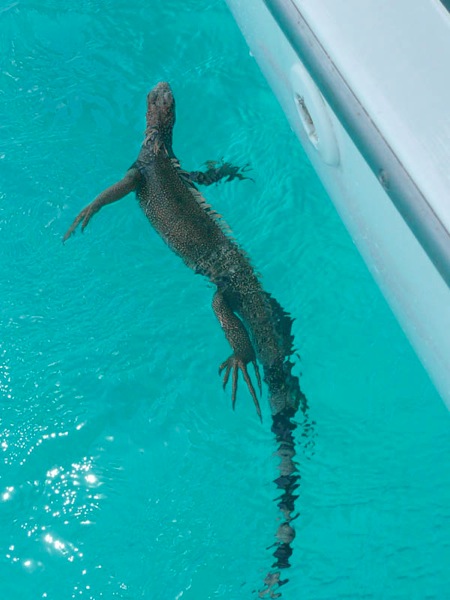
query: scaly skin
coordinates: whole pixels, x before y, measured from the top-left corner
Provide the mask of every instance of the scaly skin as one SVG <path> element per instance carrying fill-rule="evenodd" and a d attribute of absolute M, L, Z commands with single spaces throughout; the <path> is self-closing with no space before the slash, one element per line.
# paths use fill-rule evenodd
<path fill-rule="evenodd" d="M 103 192 L 78 215 L 64 237 L 65 242 L 80 224 L 84 230 L 94 214 L 104 206 L 120 199 L 132 191 L 136 192 L 141 208 L 155 229 L 173 251 L 194 271 L 208 278 L 216 287 L 213 303 L 213 309 L 233 351 L 232 355 L 220 365 L 219 372 L 224 372 L 224 388 L 232 373 L 232 406 L 236 401 L 239 370 L 243 376 L 254 402 L 259 418 L 261 413 L 256 393 L 247 370 L 248 363 L 253 364 L 259 390 L 261 385 L 257 360 L 262 365 L 268 389 L 273 421 L 272 429 L 279 444 L 280 476 L 275 482 L 283 492 L 279 505 L 283 515 L 283 523 L 278 529 L 275 555 L 277 568 L 287 568 L 292 551 L 290 544 L 295 534 L 290 522 L 293 518 L 295 490 L 298 486 L 298 474 L 294 461 L 295 451 L 292 419 L 299 408 L 306 414 L 307 404 L 296 377 L 291 372 L 293 365 L 290 359 L 293 352 L 291 328 L 292 320 L 275 299 L 265 292 L 247 256 L 230 236 L 224 223 L 198 193 L 195 183 L 209 185 L 220 180 L 245 179 L 245 170 L 226 163 L 207 163 L 207 172 L 197 171 L 189 173 L 181 169 L 172 148 L 172 136 L 175 119 L 175 103 L 169 84 L 162 82 L 149 93 L 147 100 L 147 124 L 144 141 L 137 159 L 130 168 L 123 179 Z M 266 590 L 260 592 L 261 596 L 276 593 L 272 588 L 283 584 L 276 573 L 268 576 Z"/>

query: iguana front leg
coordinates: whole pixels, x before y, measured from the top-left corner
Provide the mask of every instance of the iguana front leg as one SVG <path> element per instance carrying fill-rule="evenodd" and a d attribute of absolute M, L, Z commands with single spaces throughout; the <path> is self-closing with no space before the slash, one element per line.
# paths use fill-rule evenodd
<path fill-rule="evenodd" d="M 71 226 L 63 237 L 63 243 L 73 234 L 80 222 L 82 222 L 81 229 L 83 231 L 94 214 L 96 213 L 104 206 L 119 200 L 137 188 L 141 177 L 137 168 L 131 168 L 126 174 L 123 179 L 109 187 L 96 197 L 93 202 L 83 209 L 78 215 Z"/>
<path fill-rule="evenodd" d="M 260 393 L 261 393 L 261 382 L 258 365 L 257 365 L 255 352 L 248 334 L 242 322 L 239 318 L 233 311 L 220 291 L 217 291 L 214 296 L 212 306 L 228 341 L 234 353 L 225 361 L 219 366 L 219 375 L 226 368 L 222 384 L 225 390 L 231 371 L 233 371 L 232 388 L 232 407 L 235 408 L 238 379 L 238 371 L 241 371 L 246 382 L 256 408 L 258 416 L 262 421 L 260 406 L 252 383 L 247 370 L 247 364 L 251 362 L 253 364 Z"/>
<path fill-rule="evenodd" d="M 235 166 L 222 160 L 220 162 L 216 161 L 207 161 L 205 164 L 208 170 L 204 171 L 193 171 L 188 173 L 189 179 L 194 183 L 202 185 L 210 185 L 218 182 L 225 177 L 227 182 L 236 179 L 242 180 L 249 179 L 253 181 L 253 179 L 243 174 L 251 170 L 248 164 L 243 167 Z"/>

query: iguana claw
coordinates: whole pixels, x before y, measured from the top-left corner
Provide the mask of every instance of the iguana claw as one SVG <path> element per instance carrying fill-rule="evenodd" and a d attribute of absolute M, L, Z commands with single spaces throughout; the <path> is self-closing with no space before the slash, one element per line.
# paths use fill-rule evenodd
<path fill-rule="evenodd" d="M 232 355 L 219 366 L 219 375 L 221 375 L 223 370 L 226 369 L 223 379 L 223 388 L 225 389 L 228 382 L 231 370 L 233 370 L 232 389 L 232 408 L 235 409 L 238 381 L 238 372 L 240 369 L 246 382 L 256 408 L 257 414 L 262 422 L 262 415 L 258 399 L 253 385 L 247 370 L 247 362 L 242 359 Z M 252 360 L 260 394 L 262 391 L 261 380 L 258 366 L 255 360 Z"/>
<path fill-rule="evenodd" d="M 81 229 L 83 232 L 92 217 L 99 210 L 96 209 L 90 204 L 81 211 L 75 219 L 71 226 L 66 233 L 63 238 L 63 242 L 67 241 L 67 240 L 75 231 L 81 221 L 82 221 Z"/>

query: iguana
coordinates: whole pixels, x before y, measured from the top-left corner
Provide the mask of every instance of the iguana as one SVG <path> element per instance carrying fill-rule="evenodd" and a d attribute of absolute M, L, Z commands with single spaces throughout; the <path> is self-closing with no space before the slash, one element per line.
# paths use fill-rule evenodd
<path fill-rule="evenodd" d="M 260 418 L 261 412 L 257 395 L 247 369 L 247 364 L 252 363 L 260 393 L 262 386 L 257 362 L 261 364 L 268 389 L 273 421 L 272 429 L 279 443 L 280 477 L 275 481 L 283 492 L 278 505 L 283 513 L 283 523 L 278 529 L 275 555 L 277 568 L 288 568 L 294 531 L 289 523 L 293 517 L 295 494 L 299 477 L 293 458 L 295 454 L 293 432 L 295 425 L 292 420 L 299 408 L 305 413 L 307 408 L 306 398 L 300 389 L 298 378 L 292 374 L 293 339 L 291 332 L 292 320 L 275 299 L 265 291 L 246 253 L 239 247 L 222 218 L 215 212 L 198 191 L 196 184 L 210 185 L 224 178 L 228 180 L 247 178 L 245 168 L 241 169 L 228 163 L 207 163 L 207 172 L 183 170 L 173 151 L 172 140 L 175 121 L 175 101 L 169 83 L 161 82 L 148 94 L 145 137 L 138 157 L 120 181 L 109 187 L 79 213 L 64 237 L 65 242 L 80 224 L 83 231 L 93 215 L 106 205 L 114 202 L 135 191 L 141 207 L 151 224 L 167 244 L 192 269 L 206 278 L 217 287 L 211 304 L 232 349 L 232 354 L 219 366 L 219 374 L 223 374 L 224 389 L 232 373 L 232 406 L 235 408 L 239 371 L 244 378 Z M 275 594 L 270 586 L 260 594 Z M 275 576 L 267 579 L 280 585 L 279 577 Z"/>

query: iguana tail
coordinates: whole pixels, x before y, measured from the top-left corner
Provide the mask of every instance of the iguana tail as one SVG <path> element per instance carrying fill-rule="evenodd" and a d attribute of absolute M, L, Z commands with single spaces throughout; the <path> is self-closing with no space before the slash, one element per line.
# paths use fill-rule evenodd
<path fill-rule="evenodd" d="M 281 580 L 281 570 L 290 567 L 290 558 L 293 552 L 292 542 L 296 534 L 291 522 L 298 516 L 295 506 L 301 479 L 295 459 L 296 453 L 296 430 L 298 425 L 294 417 L 302 415 L 303 424 L 302 439 L 306 441 L 311 437 L 313 424 L 309 421 L 307 399 L 301 390 L 298 377 L 292 374 L 293 363 L 290 358 L 294 354 L 292 328 L 293 320 L 290 316 L 273 297 L 267 294 L 267 298 L 272 308 L 272 315 L 275 323 L 280 345 L 283 349 L 284 358 L 269 366 L 264 366 L 264 378 L 269 388 L 269 398 L 272 409 L 272 431 L 275 436 L 277 447 L 276 455 L 280 458 L 279 475 L 274 482 L 282 493 L 276 500 L 283 519 L 276 532 L 276 541 L 273 545 L 275 561 L 272 566 L 275 571 L 268 574 L 264 581 L 266 587 L 259 592 L 259 597 L 277 598 L 282 596 L 277 590 L 289 580 Z"/>

